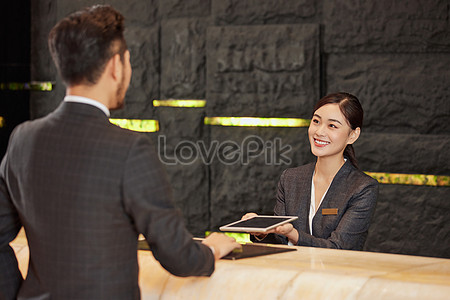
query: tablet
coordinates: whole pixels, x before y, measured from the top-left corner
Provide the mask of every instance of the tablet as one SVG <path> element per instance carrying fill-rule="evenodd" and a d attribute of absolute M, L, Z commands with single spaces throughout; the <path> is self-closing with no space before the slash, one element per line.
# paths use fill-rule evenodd
<path fill-rule="evenodd" d="M 253 257 L 280 253 L 298 250 L 294 247 L 279 247 L 270 245 L 258 244 L 242 244 L 242 249 L 235 249 L 225 256 L 221 258 L 223 259 L 234 260 Z"/>
<path fill-rule="evenodd" d="M 263 233 L 267 231 L 283 224 L 291 222 L 297 219 L 297 216 L 270 216 L 260 215 L 249 219 L 236 221 L 232 223 L 222 226 L 219 229 L 222 231 L 245 232 L 261 232 Z"/>

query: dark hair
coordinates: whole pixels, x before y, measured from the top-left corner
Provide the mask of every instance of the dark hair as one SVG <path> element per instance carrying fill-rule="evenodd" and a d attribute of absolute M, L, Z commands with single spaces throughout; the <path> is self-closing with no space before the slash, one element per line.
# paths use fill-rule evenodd
<path fill-rule="evenodd" d="M 357 127 L 362 128 L 363 120 L 363 109 L 357 97 L 351 94 L 343 92 L 330 94 L 320 99 L 315 105 L 313 113 L 321 107 L 327 104 L 338 104 L 341 112 L 343 114 L 352 130 L 356 129 Z M 344 152 L 344 156 L 356 167 L 358 167 L 357 161 L 354 150 L 353 146 L 350 144 L 346 146 Z"/>
<path fill-rule="evenodd" d="M 120 54 L 122 60 L 127 47 L 123 36 L 124 26 L 124 18 L 120 13 L 110 6 L 106 5 L 96 5 L 71 14 L 56 24 L 51 31 L 48 38 L 48 43 L 51 54 L 59 73 L 65 84 L 70 86 L 82 83 L 89 84 L 95 84 L 100 77 L 109 59 L 116 54 Z"/>

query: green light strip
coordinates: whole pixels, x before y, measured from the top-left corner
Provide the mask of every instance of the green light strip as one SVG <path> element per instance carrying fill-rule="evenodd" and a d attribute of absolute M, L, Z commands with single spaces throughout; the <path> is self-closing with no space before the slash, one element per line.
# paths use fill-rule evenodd
<path fill-rule="evenodd" d="M 205 125 L 231 126 L 239 126 L 268 127 L 308 127 L 310 123 L 310 119 L 290 118 L 268 118 L 246 117 L 205 117 L 204 122 Z"/>
<path fill-rule="evenodd" d="M 17 91 L 22 90 L 43 91 L 52 91 L 54 83 L 52 82 L 38 82 L 34 81 L 29 83 L 11 82 L 5 83 L 0 83 L 0 90 L 10 90 Z"/>
<path fill-rule="evenodd" d="M 222 232 L 226 235 L 230 237 L 232 237 L 239 243 L 252 243 L 252 241 L 250 239 L 250 234 L 248 233 L 229 232 L 228 232 Z M 206 231 L 205 233 L 205 237 L 209 236 L 212 232 L 210 231 Z"/>
<path fill-rule="evenodd" d="M 364 172 L 374 178 L 383 184 L 390 184 L 413 185 L 436 186 L 450 186 L 450 176 L 435 175 L 417 174 L 402 174 L 392 173 L 370 172 Z"/>
<path fill-rule="evenodd" d="M 117 119 L 111 118 L 109 119 L 111 123 L 123 128 L 139 132 L 155 132 L 159 131 L 159 122 L 156 120 L 152 120 L 130 119 Z"/>
<path fill-rule="evenodd" d="M 3 127 L 5 122 L 4 118 L 0 116 L 0 128 L 2 128 Z"/>
<path fill-rule="evenodd" d="M 177 100 L 172 99 L 168 100 L 153 100 L 153 106 L 156 107 L 183 107 L 196 108 L 205 107 L 206 105 L 206 100 Z"/>

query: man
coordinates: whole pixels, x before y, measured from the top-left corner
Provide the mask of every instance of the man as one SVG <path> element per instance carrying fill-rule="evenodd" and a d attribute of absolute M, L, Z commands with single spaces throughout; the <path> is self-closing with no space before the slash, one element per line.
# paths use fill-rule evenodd
<path fill-rule="evenodd" d="M 139 299 L 137 252 L 137 237 L 140 232 L 146 237 L 156 259 L 171 273 L 180 276 L 210 276 L 214 270 L 214 261 L 239 246 L 233 239 L 220 234 L 213 234 L 201 243 L 195 242 L 185 228 L 180 215 L 173 205 L 170 188 L 163 169 L 147 137 L 112 125 L 108 120 L 109 110 L 122 107 L 131 76 L 130 56 L 123 35 L 123 16 L 110 6 L 95 6 L 73 14 L 59 22 L 49 34 L 49 46 L 56 66 L 67 87 L 65 100 L 54 112 L 43 118 L 25 123 L 17 127 L 11 136 L 9 146 L 0 168 L 0 299 L 128 299 Z M 30 260 L 27 277 L 24 282 L 17 267 L 17 261 L 9 244 L 16 236 L 22 225 L 25 229 L 30 251 Z"/>

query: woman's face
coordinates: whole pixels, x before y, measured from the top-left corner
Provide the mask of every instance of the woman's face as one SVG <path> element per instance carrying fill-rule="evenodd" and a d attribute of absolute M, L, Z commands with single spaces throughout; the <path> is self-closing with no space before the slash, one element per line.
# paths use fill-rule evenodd
<path fill-rule="evenodd" d="M 341 156 L 343 157 L 343 152 L 347 144 L 352 144 L 358 138 L 360 129 L 359 128 L 352 130 L 340 109 L 338 104 L 326 104 L 315 111 L 308 130 L 309 139 L 312 153 L 318 157 Z"/>

